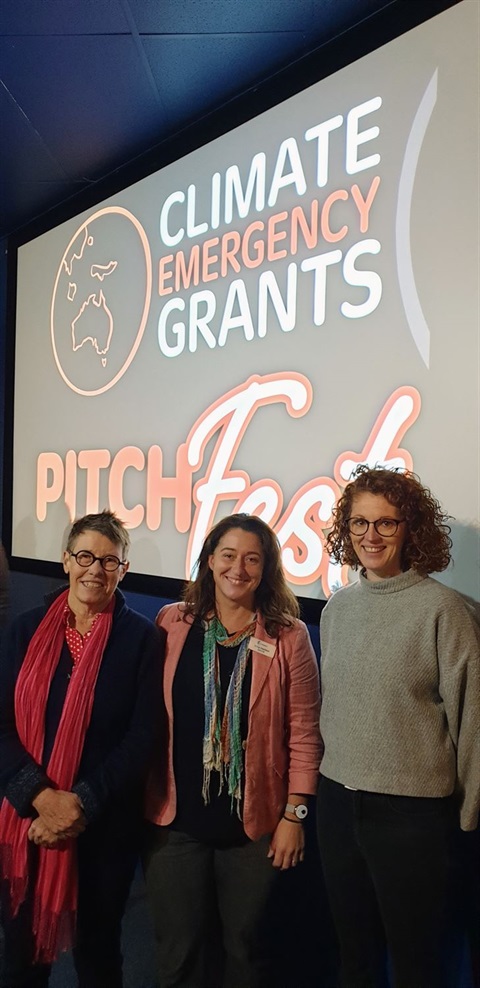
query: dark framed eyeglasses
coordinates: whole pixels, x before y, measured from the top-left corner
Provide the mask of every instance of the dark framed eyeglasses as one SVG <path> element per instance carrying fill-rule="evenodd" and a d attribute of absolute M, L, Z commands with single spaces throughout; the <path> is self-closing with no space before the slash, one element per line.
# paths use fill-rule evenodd
<path fill-rule="evenodd" d="M 399 525 L 403 523 L 407 519 L 395 519 L 386 517 L 370 522 L 361 517 L 352 517 L 347 520 L 349 532 L 354 535 L 361 536 L 367 533 L 371 524 L 377 533 L 383 537 L 389 537 L 394 536 L 397 532 Z"/>
<path fill-rule="evenodd" d="M 96 556 L 91 552 L 86 550 L 82 550 L 75 553 L 70 551 L 69 554 L 75 558 L 78 565 L 83 568 L 87 568 L 92 565 L 97 561 L 99 561 L 103 569 L 107 572 L 112 572 L 117 570 L 121 565 L 125 565 L 126 560 L 120 560 L 116 555 L 108 555 L 101 557 Z"/>

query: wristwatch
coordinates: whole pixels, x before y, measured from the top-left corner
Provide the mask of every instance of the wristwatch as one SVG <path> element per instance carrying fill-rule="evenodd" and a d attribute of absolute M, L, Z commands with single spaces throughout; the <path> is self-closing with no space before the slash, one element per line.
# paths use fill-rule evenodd
<path fill-rule="evenodd" d="M 305 804 L 301 804 L 295 805 L 288 802 L 285 807 L 285 812 L 293 814 L 300 820 L 304 820 L 308 814 L 308 808 Z"/>

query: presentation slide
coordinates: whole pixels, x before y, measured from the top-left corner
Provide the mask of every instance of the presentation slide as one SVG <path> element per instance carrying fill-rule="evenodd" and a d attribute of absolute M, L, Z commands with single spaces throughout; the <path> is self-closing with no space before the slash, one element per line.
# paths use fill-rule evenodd
<path fill-rule="evenodd" d="M 13 460 L 12 555 L 22 560 L 59 561 L 66 529 L 74 518 L 109 506 L 128 524 L 132 540 L 131 569 L 135 574 L 182 579 L 192 574 L 204 536 L 215 521 L 232 512 L 256 513 L 274 527 L 280 541 L 288 582 L 299 596 L 323 599 L 352 576 L 328 558 L 324 543 L 335 503 L 359 463 L 415 470 L 452 516 L 455 565 L 441 579 L 479 600 L 479 434 L 478 179 L 479 169 L 478 40 L 479 4 L 465 0 L 399 38 L 19 248 L 17 280 Z"/>

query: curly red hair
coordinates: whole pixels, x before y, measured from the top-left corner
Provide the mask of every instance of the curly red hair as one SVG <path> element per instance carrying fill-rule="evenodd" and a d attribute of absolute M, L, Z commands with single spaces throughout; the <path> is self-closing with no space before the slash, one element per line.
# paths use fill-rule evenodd
<path fill-rule="evenodd" d="M 393 506 L 398 508 L 406 522 L 406 537 L 402 551 L 402 566 L 404 570 L 413 569 L 424 575 L 443 571 L 450 562 L 452 541 L 450 537 L 449 515 L 445 514 L 430 490 L 421 483 L 417 475 L 409 471 L 403 472 L 376 467 L 372 468 L 364 465 L 357 468 L 354 478 L 347 486 L 334 511 L 334 524 L 326 540 L 327 550 L 335 561 L 356 569 L 360 564 L 353 548 L 348 527 L 348 520 L 351 516 L 353 500 L 356 495 L 366 493 L 382 496 Z"/>

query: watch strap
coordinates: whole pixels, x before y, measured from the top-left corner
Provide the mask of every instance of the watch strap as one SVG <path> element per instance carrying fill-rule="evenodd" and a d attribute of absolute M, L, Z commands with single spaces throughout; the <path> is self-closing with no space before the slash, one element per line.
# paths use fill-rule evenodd
<path fill-rule="evenodd" d="M 308 813 L 308 809 L 305 804 L 295 804 L 287 803 L 285 807 L 285 812 L 293 814 L 300 822 L 306 817 Z"/>

